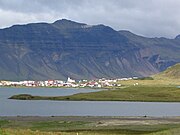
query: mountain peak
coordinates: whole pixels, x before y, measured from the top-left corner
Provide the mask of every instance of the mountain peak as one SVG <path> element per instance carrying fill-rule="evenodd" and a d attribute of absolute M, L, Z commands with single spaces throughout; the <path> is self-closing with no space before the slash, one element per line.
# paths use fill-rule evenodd
<path fill-rule="evenodd" d="M 52 25 L 55 25 L 53 26 L 58 27 L 62 29 L 75 28 L 82 28 L 80 27 L 87 25 L 83 23 L 80 23 L 73 21 L 65 19 L 62 19 L 60 20 L 55 21 Z"/>

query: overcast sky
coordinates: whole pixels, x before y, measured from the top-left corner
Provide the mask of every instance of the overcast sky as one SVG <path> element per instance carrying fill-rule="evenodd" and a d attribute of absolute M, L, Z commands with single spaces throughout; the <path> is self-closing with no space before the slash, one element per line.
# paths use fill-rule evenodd
<path fill-rule="evenodd" d="M 173 38 L 180 33 L 180 0 L 0 0 L 0 28 L 3 28 L 11 26 L 15 24 L 23 24 L 35 22 L 46 22 L 51 23 L 56 20 L 64 18 L 93 25 L 96 24 L 104 24 L 110 26 L 116 30 L 128 30 L 132 32 L 137 34 L 142 35 L 149 37 L 164 37 Z"/>

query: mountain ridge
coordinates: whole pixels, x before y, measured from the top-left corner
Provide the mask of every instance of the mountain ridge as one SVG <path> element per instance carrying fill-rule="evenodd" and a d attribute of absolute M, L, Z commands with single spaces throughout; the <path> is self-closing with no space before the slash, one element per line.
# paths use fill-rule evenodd
<path fill-rule="evenodd" d="M 152 39 L 155 38 L 159 39 L 158 38 L 172 39 L 176 39 L 180 37 L 180 35 L 179 33 L 176 37 L 175 35 L 175 38 L 159 37 L 148 37 L 141 35 L 136 34 L 132 32 L 129 30 L 116 30 L 112 28 L 111 27 L 100 23 L 101 24 L 93 25 L 89 25 L 85 23 L 78 22 L 67 19 L 62 18 L 64 19 L 59 19 L 51 23 L 43 22 L 31 23 L 21 24 L 17 24 L 7 27 L 4 28 L 0 28 L 0 30 L 9 29 L 13 27 L 20 26 L 35 25 L 33 24 L 37 25 L 40 24 L 38 25 L 44 24 L 49 25 L 53 25 L 57 23 L 68 24 L 66 23 L 82 26 L 87 25 L 87 29 L 88 27 L 99 26 L 103 26 L 108 27 L 114 30 L 114 31 L 121 32 L 126 32 L 140 37 Z M 84 28 L 83 26 L 82 28 Z"/>
<path fill-rule="evenodd" d="M 180 49 L 180 41 L 175 39 L 159 38 L 148 38 L 131 33 L 121 31 L 117 31 L 108 26 L 100 24 L 98 25 L 88 25 L 84 23 L 78 23 L 70 20 L 62 19 L 63 20 L 58 20 L 53 23 L 34 23 L 23 25 L 17 25 L 4 29 L 0 29 L 0 48 L 1 46 L 0 55 L 1 59 L 0 64 L 0 79 L 17 80 L 21 80 L 30 79 L 34 80 L 57 79 L 65 80 L 68 76 L 74 79 L 82 79 L 111 78 L 115 78 L 135 76 L 148 76 L 164 70 L 168 67 L 180 62 L 180 55 L 179 57 Z"/>

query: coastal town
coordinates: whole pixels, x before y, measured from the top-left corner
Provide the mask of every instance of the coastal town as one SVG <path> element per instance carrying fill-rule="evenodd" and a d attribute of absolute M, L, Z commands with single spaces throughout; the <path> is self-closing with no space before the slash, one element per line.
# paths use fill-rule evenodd
<path fill-rule="evenodd" d="M 59 80 L 55 80 L 37 81 L 30 80 L 18 81 L 0 81 L 0 86 L 9 86 L 20 87 L 18 86 L 27 87 L 65 87 L 70 88 L 68 87 L 77 88 L 82 88 L 86 87 L 95 88 L 109 87 L 113 87 L 115 86 L 120 87 L 121 85 L 121 84 L 116 82 L 120 81 L 124 80 L 124 81 L 128 80 L 137 79 L 137 77 L 126 78 L 114 79 L 105 79 L 105 78 L 93 80 L 77 80 L 79 81 L 70 78 L 69 76 L 66 81 Z"/>

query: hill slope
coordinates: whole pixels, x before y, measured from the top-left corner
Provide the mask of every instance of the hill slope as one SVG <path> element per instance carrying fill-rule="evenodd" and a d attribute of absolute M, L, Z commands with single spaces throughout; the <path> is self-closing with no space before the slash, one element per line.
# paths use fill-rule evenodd
<path fill-rule="evenodd" d="M 171 67 L 170 67 L 166 70 L 161 73 L 158 74 L 153 77 L 158 78 L 163 78 L 176 79 L 180 79 L 180 63 L 179 63 L 175 65 Z"/>
<path fill-rule="evenodd" d="M 79 23 L 63 19 L 50 24 L 46 23 L 38 23 L 23 25 L 15 25 L 9 28 L 0 29 L 0 58 L 1 56 L 0 65 L 0 79 L 15 80 L 21 80 L 30 79 L 34 80 L 57 79 L 61 79 L 65 80 L 68 76 L 75 79 L 92 79 L 105 77 L 108 78 L 114 78 L 136 76 L 148 76 L 159 72 L 176 63 L 180 62 L 180 41 L 178 38 L 174 39 L 158 38 L 149 38 L 141 37 L 126 31 L 116 31 L 109 27 L 101 24 L 91 26 L 83 23 Z"/>

